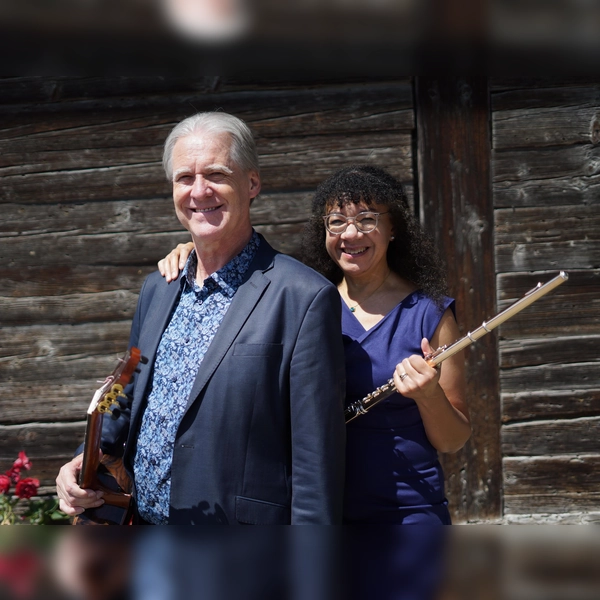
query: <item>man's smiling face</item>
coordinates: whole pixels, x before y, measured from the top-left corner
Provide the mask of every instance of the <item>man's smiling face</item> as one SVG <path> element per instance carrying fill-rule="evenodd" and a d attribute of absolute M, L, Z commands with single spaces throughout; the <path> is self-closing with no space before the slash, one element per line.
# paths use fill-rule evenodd
<path fill-rule="evenodd" d="M 213 245 L 226 240 L 248 238 L 251 231 L 251 226 L 249 209 L 251 200 L 260 192 L 260 177 L 255 171 L 245 172 L 233 161 L 231 152 L 232 140 L 230 134 L 226 133 L 217 134 L 200 131 L 178 140 L 174 147 L 172 156 L 173 174 L 173 196 L 176 213 L 179 220 L 190 233 L 196 245 Z"/>

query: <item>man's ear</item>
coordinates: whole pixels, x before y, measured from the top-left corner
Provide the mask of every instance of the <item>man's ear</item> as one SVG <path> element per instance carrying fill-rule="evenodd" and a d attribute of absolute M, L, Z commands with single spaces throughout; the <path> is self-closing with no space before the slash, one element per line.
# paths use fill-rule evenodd
<path fill-rule="evenodd" d="M 260 193 L 261 188 L 261 184 L 260 175 L 255 171 L 251 171 L 249 174 L 249 188 L 250 196 L 252 200 Z"/>

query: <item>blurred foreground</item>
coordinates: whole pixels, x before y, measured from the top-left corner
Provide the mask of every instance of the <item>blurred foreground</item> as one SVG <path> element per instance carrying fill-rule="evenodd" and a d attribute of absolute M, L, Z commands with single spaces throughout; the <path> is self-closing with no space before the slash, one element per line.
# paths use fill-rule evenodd
<path fill-rule="evenodd" d="M 458 526 L 451 528 L 312 528 L 207 529 L 72 527 L 7 527 L 0 529 L 0 598 L 5 599 L 160 600 L 196 597 L 209 600 L 334 599 L 463 600 L 467 599 L 512 600 L 594 600 L 600 597 L 600 537 L 593 526 Z"/>
<path fill-rule="evenodd" d="M 9 73 L 81 75 L 99 74 L 198 73 L 243 74 L 283 67 L 286 77 L 303 73 L 322 74 L 388 75 L 401 73 L 444 72 L 535 75 L 562 72 L 566 74 L 595 74 L 600 63 L 600 4 L 592 1 L 560 0 L 545 2 L 531 0 L 170 0 L 0 0 L 0 43 Z"/>

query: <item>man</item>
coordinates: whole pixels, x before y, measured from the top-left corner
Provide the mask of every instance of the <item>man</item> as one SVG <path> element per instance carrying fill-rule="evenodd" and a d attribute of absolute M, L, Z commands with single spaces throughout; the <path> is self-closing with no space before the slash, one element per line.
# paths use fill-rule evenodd
<path fill-rule="evenodd" d="M 262 189 L 253 135 L 243 121 L 224 113 L 200 113 L 179 123 L 166 140 L 163 162 L 167 176 L 172 182 L 176 215 L 192 236 L 195 249 L 177 282 L 167 284 L 157 271 L 145 281 L 133 321 L 130 342 L 149 359 L 130 387 L 131 411 L 116 421 L 105 420 L 102 449 L 109 454 L 123 453 L 123 464 L 132 478 L 139 522 L 164 523 L 336 523 L 341 521 L 345 430 L 343 414 L 344 376 L 339 295 L 333 286 L 318 274 L 289 257 L 276 252 L 251 226 L 249 205 Z M 61 509 L 71 516 L 102 504 L 101 492 L 80 489 L 76 482 L 82 459 L 78 456 L 62 468 L 56 481 Z"/>

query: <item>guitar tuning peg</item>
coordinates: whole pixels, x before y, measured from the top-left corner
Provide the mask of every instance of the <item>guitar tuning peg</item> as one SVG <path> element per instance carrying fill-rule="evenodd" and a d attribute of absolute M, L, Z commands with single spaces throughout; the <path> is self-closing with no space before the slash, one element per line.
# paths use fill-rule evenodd
<path fill-rule="evenodd" d="M 147 364 L 148 362 L 148 358 L 144 356 L 141 356 L 139 362 L 142 364 Z"/>

